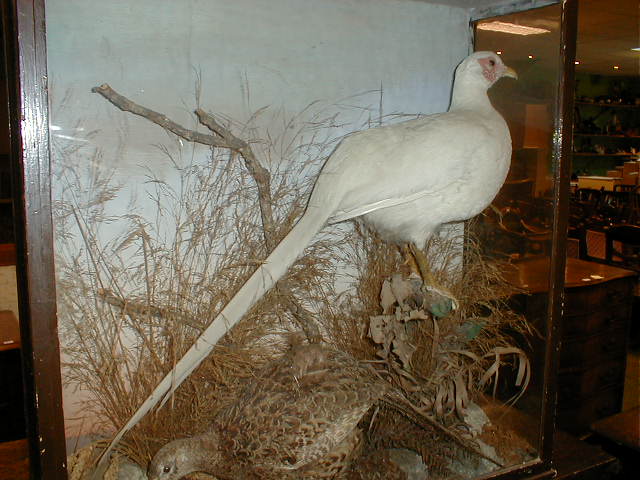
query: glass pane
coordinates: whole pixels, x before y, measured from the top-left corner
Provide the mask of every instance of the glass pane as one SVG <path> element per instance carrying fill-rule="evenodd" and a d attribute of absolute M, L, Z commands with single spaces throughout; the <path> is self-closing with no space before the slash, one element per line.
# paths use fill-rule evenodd
<path fill-rule="evenodd" d="M 470 176 L 454 177 L 478 167 L 467 153 L 465 131 L 440 130 L 424 149 L 415 133 L 443 119 L 455 130 L 455 117 L 428 117 L 447 110 L 455 68 L 469 53 L 468 9 L 411 0 L 348 2 L 341 0 L 209 0 L 106 2 L 98 0 L 48 0 L 46 13 L 55 201 L 57 291 L 65 393 L 65 416 L 70 452 L 117 432 L 158 387 L 153 403 L 174 386 L 178 389 L 162 407 L 154 404 L 125 435 L 120 453 L 144 470 L 164 443 L 208 433 L 208 458 L 216 458 L 216 445 L 234 445 L 232 462 L 198 467 L 242 479 L 264 468 L 299 470 L 311 444 L 324 454 L 364 445 L 349 467 L 353 478 L 372 478 L 366 472 L 413 467 L 432 478 L 473 478 L 538 457 L 540 353 L 521 340 L 525 325 L 503 302 L 511 288 L 499 279 L 504 258 L 547 270 L 552 168 L 549 144 L 555 113 L 559 15 L 558 7 L 509 16 L 549 28 L 533 59 L 510 56 L 508 47 L 489 45 L 479 29 L 477 47 L 502 50 L 505 63 L 519 71 L 520 81 L 501 79 L 490 94 L 510 126 L 514 149 L 511 173 L 492 210 L 472 220 L 479 241 L 471 243 L 463 223 L 488 204 L 455 194 Z M 533 420 L 532 428 L 502 414 L 516 399 L 517 411 Z M 322 192 L 306 207 L 316 179 Z M 515 49 L 521 38 L 509 35 L 502 40 Z"/>
<path fill-rule="evenodd" d="M 540 446 L 542 399 L 550 259 L 551 227 L 554 213 L 552 200 L 555 160 L 552 155 L 552 141 L 557 118 L 556 103 L 559 80 L 560 6 L 553 6 L 482 20 L 476 24 L 475 50 L 491 50 L 499 52 L 505 63 L 517 71 L 519 80 L 496 86 L 490 93 L 492 101 L 508 123 L 511 132 L 513 151 L 511 167 L 505 183 L 493 205 L 474 227 L 488 255 L 505 261 L 506 278 L 514 288 L 522 289 L 525 295 L 511 295 L 510 301 L 515 313 L 523 315 L 524 324 L 516 326 L 507 343 L 525 353 L 531 368 L 531 377 L 524 391 L 514 382 L 497 393 L 497 399 L 506 400 L 515 394 L 521 397 L 516 401 L 497 406 L 497 412 L 509 411 L 503 419 L 518 439 L 533 448 L 520 450 L 524 455 L 510 459 L 515 463 L 530 460 Z M 511 374 L 516 378 L 516 364 Z"/>
<path fill-rule="evenodd" d="M 13 208 L 12 172 L 18 161 L 11 156 L 7 85 L 7 77 L 5 69 L 4 46 L 4 37 L 0 37 L 0 214 L 0 416 L 3 420 L 0 426 L 0 442 L 22 440 L 26 437 L 21 360 L 21 346 L 16 269 L 16 255 Z"/>

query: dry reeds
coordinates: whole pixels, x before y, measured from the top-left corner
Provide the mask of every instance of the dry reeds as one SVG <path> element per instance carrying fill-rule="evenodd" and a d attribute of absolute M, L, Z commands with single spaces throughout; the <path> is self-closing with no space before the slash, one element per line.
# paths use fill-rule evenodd
<path fill-rule="evenodd" d="M 88 393 L 82 409 L 100 431 L 109 432 L 120 427 L 267 254 L 267 245 L 281 238 L 303 211 L 312 177 L 333 147 L 343 127 L 334 115 L 325 115 L 321 108 L 309 107 L 303 121 L 301 116 L 283 120 L 281 111 L 268 121 L 285 123 L 280 136 L 263 132 L 266 139 L 248 142 L 269 167 L 269 198 L 260 198 L 256 180 L 232 149 L 214 147 L 205 159 L 185 149 L 181 158 L 174 158 L 168 148 L 160 148 L 161 155 L 172 164 L 173 179 L 158 178 L 150 166 L 146 173 L 145 202 L 131 202 L 120 215 L 123 192 L 109 168 L 104 168 L 100 151 L 87 152 L 61 146 L 56 150 L 62 167 L 59 172 L 64 188 L 56 204 L 56 244 L 61 343 L 64 351 L 64 382 Z M 237 384 L 286 345 L 281 334 L 301 328 L 287 307 L 292 297 L 312 310 L 334 296 L 336 244 L 341 237 L 322 233 L 282 281 L 288 288 L 271 291 L 223 340 L 208 359 L 173 396 L 170 408 L 161 409 L 144 420 L 127 439 L 147 459 L 158 446 L 174 437 L 188 435 L 206 427 L 208 419 L 233 398 Z M 225 121 L 224 129 L 252 137 L 253 127 Z M 273 231 L 265 231 L 264 204 L 269 204 Z M 250 121 L 268 113 L 260 110 Z"/>
<path fill-rule="evenodd" d="M 460 307 L 440 319 L 429 312 L 429 297 L 420 280 L 410 273 L 406 262 L 400 266 L 401 255 L 370 235 L 365 241 L 369 247 L 358 251 L 365 254 L 356 264 L 361 265 L 361 281 L 358 285 L 357 294 L 369 308 L 360 312 L 352 311 L 351 318 L 359 320 L 359 328 L 351 327 L 351 332 L 358 330 L 359 339 L 352 335 L 346 340 L 337 340 L 338 344 L 360 358 L 378 358 L 394 384 L 402 389 L 419 407 L 444 421 L 464 418 L 464 407 L 488 387 L 495 393 L 503 366 L 509 362 L 517 368 L 516 385 L 523 393 L 531 377 L 529 361 L 523 350 L 514 344 L 513 335 L 533 333 L 525 319 L 510 308 L 506 302 L 517 290 L 503 279 L 503 263 L 483 257 L 480 247 L 470 235 L 468 228 L 432 238 L 427 249 L 436 280 L 454 294 Z M 381 256 L 368 254 L 384 252 Z M 332 326 L 330 330 L 343 332 Z"/>
<path fill-rule="evenodd" d="M 246 126 L 211 118 L 222 138 L 237 147 L 213 146 L 205 159 L 184 149 L 182 158 L 175 158 L 166 147 L 159 150 L 172 166 L 173 177 L 169 180 L 157 177 L 149 167 L 145 184 L 146 208 L 133 201 L 122 214 L 114 214 L 123 190 L 101 166 L 100 152 L 93 152 L 83 168 L 71 161 L 60 172 L 65 188 L 57 203 L 57 253 L 60 324 L 66 382 L 89 393 L 83 409 L 104 433 L 119 429 L 172 367 L 303 211 L 313 177 L 346 126 L 313 105 L 304 114 L 285 120 L 281 111 L 266 123 L 282 122 L 281 135 L 257 134 L 252 122 L 268 113 L 260 110 Z M 520 361 L 522 383 L 526 382 L 528 363 L 504 332 L 528 328 L 503 302 L 512 291 L 501 278 L 499 267 L 483 259 L 472 239 L 458 234 L 433 239 L 427 248 L 438 280 L 458 298 L 461 308 L 439 320 L 415 302 L 422 296 L 419 285 L 401 298 L 392 294 L 391 282 L 405 283 L 410 271 L 398 250 L 356 226 L 354 230 L 323 232 L 287 274 L 278 288 L 268 293 L 222 341 L 171 398 L 170 405 L 146 416 L 127 436 L 128 443 L 144 464 L 161 445 L 172 439 L 202 432 L 219 410 L 234 400 L 242 382 L 250 379 L 257 368 L 286 347 L 288 335 L 299 330 L 318 333 L 327 342 L 364 360 L 375 360 L 377 369 L 405 393 L 418 410 L 449 424 L 462 421 L 466 404 L 487 384 L 497 384 L 503 359 L 510 356 Z M 442 471 L 447 446 L 435 451 L 428 463 Z M 246 148 L 268 168 L 260 175 L 247 163 Z M 389 328 L 372 335 L 372 323 L 385 320 Z M 388 293 L 381 312 L 380 294 L 386 280 Z M 443 438 L 435 431 L 425 442 Z M 240 145 L 232 142 L 239 137 L 251 138 Z M 347 276 L 339 272 L 335 263 L 342 263 Z M 339 292 L 338 283 L 354 286 Z M 75 150 L 66 153 L 76 157 L 83 153 Z M 64 148 L 59 154 L 66 161 Z"/>

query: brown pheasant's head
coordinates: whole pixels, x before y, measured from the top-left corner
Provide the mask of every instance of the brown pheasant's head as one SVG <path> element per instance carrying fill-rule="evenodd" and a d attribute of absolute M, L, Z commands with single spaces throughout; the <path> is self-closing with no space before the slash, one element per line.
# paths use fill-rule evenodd
<path fill-rule="evenodd" d="M 189 473 L 198 472 L 215 473 L 215 466 L 218 460 L 219 456 L 218 450 L 214 447 L 215 443 L 211 438 L 195 437 L 175 440 L 162 447 L 156 454 L 149 465 L 148 472 L 148 480 L 179 480 Z"/>

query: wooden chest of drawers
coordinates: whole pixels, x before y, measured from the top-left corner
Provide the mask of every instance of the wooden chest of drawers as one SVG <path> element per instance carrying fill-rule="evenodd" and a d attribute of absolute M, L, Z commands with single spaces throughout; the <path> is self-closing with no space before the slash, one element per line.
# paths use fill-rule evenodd
<path fill-rule="evenodd" d="M 578 435 L 587 432 L 592 422 L 620 411 L 622 404 L 628 335 L 636 276 L 634 272 L 597 263 L 568 258 L 565 279 L 565 292 L 562 321 L 560 327 L 561 339 L 558 378 L 558 400 L 557 419 L 559 428 Z M 520 295 L 516 304 L 532 323 L 544 335 L 547 312 L 548 258 L 523 261 L 516 265 L 517 270 L 510 279 L 513 283 L 527 291 L 530 295 Z M 541 341 L 534 340 L 532 355 L 534 370 L 540 372 L 544 354 Z"/>

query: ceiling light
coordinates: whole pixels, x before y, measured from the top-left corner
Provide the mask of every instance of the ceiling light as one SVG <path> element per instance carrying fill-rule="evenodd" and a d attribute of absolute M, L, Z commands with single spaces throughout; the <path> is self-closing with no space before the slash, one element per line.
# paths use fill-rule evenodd
<path fill-rule="evenodd" d="M 477 24 L 477 28 L 481 30 L 485 30 L 518 35 L 527 35 L 549 33 L 550 30 L 522 25 L 497 21 L 490 22 Z"/>
<path fill-rule="evenodd" d="M 499 50 L 500 51 L 496 51 L 497 56 L 498 55 L 502 55 L 503 52 Z"/>
<path fill-rule="evenodd" d="M 580 65 L 580 61 L 575 60 L 577 61 L 573 62 L 576 64 L 574 65 Z"/>
<path fill-rule="evenodd" d="M 631 48 L 632 51 L 639 51 L 640 53 L 640 47 L 634 47 L 636 48 Z"/>
<path fill-rule="evenodd" d="M 528 55 L 529 60 L 530 59 L 533 59 L 535 57 L 532 55 Z"/>
<path fill-rule="evenodd" d="M 619 70 L 620 67 L 618 65 L 614 65 L 613 68 L 615 70 Z"/>

